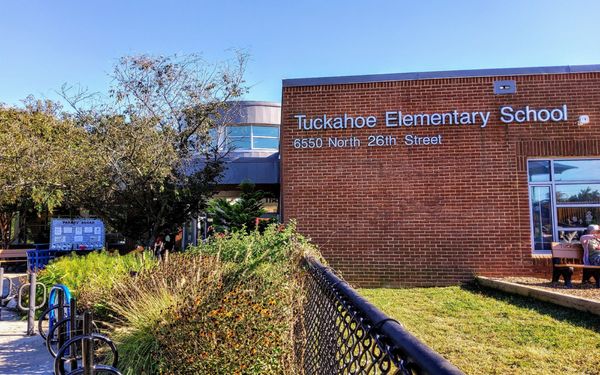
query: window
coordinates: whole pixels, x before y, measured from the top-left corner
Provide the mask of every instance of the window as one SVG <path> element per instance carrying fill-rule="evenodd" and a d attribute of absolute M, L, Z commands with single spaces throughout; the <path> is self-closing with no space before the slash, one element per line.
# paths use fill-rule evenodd
<path fill-rule="evenodd" d="M 529 161 L 528 169 L 529 171 L 529 182 L 541 182 L 550 181 L 550 161 Z"/>
<path fill-rule="evenodd" d="M 228 126 L 226 129 L 227 139 L 230 147 L 237 149 L 251 149 L 251 126 Z"/>
<path fill-rule="evenodd" d="M 528 164 L 532 233 L 532 247 L 535 252 L 549 252 L 552 241 L 577 241 L 588 225 L 600 223 L 600 159 L 584 159 L 570 160 L 559 159 L 555 160 L 529 160 Z"/>
<path fill-rule="evenodd" d="M 594 160 L 558 160 L 553 162 L 554 168 L 554 174 L 557 181 L 567 181 L 590 180 L 600 180 L 600 159 Z"/>
<path fill-rule="evenodd" d="M 549 250 L 553 238 L 552 227 L 552 217 L 551 200 L 550 187 L 546 186 L 532 186 L 530 190 L 531 200 L 532 231 L 533 233 L 533 244 L 534 250 Z"/>
<path fill-rule="evenodd" d="M 279 145 L 279 127 L 275 126 L 261 125 L 246 125 L 242 126 L 227 126 L 227 137 L 229 145 L 234 148 L 239 150 L 262 149 L 278 149 Z"/>

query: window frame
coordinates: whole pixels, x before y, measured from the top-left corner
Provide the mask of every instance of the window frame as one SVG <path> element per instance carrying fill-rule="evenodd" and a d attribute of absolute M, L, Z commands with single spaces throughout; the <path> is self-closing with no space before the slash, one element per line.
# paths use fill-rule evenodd
<path fill-rule="evenodd" d="M 532 186 L 546 186 L 550 187 L 550 200 L 552 212 L 552 230 L 553 242 L 560 242 L 559 231 L 576 231 L 585 230 L 588 226 L 580 227 L 571 227 L 567 228 L 558 226 L 558 208 L 576 208 L 589 207 L 600 208 L 600 203 L 595 204 L 587 203 L 573 203 L 557 202 L 556 193 L 556 186 L 567 185 L 594 184 L 600 184 L 600 180 L 587 180 L 583 179 L 579 180 L 560 181 L 556 181 L 554 171 L 554 163 L 558 161 L 575 160 L 600 160 L 600 158 L 586 157 L 578 158 L 568 157 L 562 158 L 528 158 L 526 162 L 527 164 L 526 172 L 527 176 L 528 199 L 530 228 L 530 238 L 532 254 L 537 255 L 551 254 L 551 250 L 535 250 L 535 244 L 532 209 Z M 529 181 L 530 176 L 529 171 L 530 161 L 550 161 L 550 180 L 537 182 Z"/>
<path fill-rule="evenodd" d="M 231 124 L 226 126 L 225 132 L 226 144 L 230 146 L 230 140 L 235 139 L 250 138 L 250 148 L 236 148 L 232 151 L 249 151 L 258 150 L 275 151 L 279 149 L 280 135 L 280 126 L 273 124 Z M 278 136 L 272 136 L 254 135 L 254 126 L 277 128 Z M 236 127 L 250 127 L 250 136 L 230 136 L 227 132 L 227 128 L 233 128 Z M 277 147 L 273 148 L 255 147 L 255 138 L 260 139 L 273 139 L 277 141 Z"/>

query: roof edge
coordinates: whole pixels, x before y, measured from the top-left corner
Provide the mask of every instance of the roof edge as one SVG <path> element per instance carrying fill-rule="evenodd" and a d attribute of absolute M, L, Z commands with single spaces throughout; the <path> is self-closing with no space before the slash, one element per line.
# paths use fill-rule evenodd
<path fill-rule="evenodd" d="M 236 104 L 237 104 L 244 107 L 251 106 L 256 106 L 275 107 L 281 107 L 281 103 L 279 102 L 266 101 L 246 100 L 233 100 L 229 103 Z"/>
<path fill-rule="evenodd" d="M 282 79 L 282 87 L 318 86 L 323 85 L 348 84 L 382 82 L 435 79 L 452 78 L 466 78 L 485 77 L 502 76 L 556 74 L 577 73 L 600 72 L 600 64 L 593 64 L 589 65 L 578 65 L 535 67 L 505 68 L 462 70 L 437 71 L 381 74 L 363 75 L 341 76 L 306 78 Z"/>

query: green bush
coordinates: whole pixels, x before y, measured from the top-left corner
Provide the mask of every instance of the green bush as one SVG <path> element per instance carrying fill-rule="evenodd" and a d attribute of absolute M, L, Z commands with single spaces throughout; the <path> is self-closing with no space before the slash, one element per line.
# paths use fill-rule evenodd
<path fill-rule="evenodd" d="M 212 226 L 216 232 L 227 232 L 239 230 L 251 231 L 255 229 L 256 224 L 255 219 L 261 217 L 265 212 L 263 205 L 262 200 L 271 195 L 261 190 L 256 190 L 254 184 L 248 181 L 244 181 L 239 186 L 241 193 L 239 198 L 232 202 L 224 198 L 217 198 L 209 201 L 207 212 L 213 220 Z"/>
<path fill-rule="evenodd" d="M 294 327 L 301 310 L 303 294 L 303 276 L 300 264 L 301 257 L 308 253 L 317 253 L 305 240 L 296 233 L 294 225 L 283 226 L 271 225 L 262 235 L 256 231 L 249 233 L 242 232 L 219 236 L 185 253 L 171 256 L 168 264 L 161 264 L 150 272 L 143 272 L 134 278 L 115 284 L 109 297 L 107 306 L 115 317 L 113 337 L 118 344 L 121 360 L 120 369 L 127 374 L 182 373 L 195 374 L 295 374 Z"/>
<path fill-rule="evenodd" d="M 174 318 L 175 311 L 192 296 L 197 299 L 206 298 L 206 296 L 219 290 L 221 283 L 221 265 L 216 258 L 205 258 L 180 254 L 175 254 L 169 258 L 169 264 L 161 263 L 150 272 L 144 272 L 132 279 L 115 285 L 107 304 L 113 315 L 115 328 L 111 335 L 118 344 L 120 358 L 120 367 L 125 374 L 154 374 L 159 372 L 159 365 L 164 355 L 164 348 L 167 344 L 160 340 L 158 332 Z M 181 345 L 187 345 L 185 340 Z"/>
<path fill-rule="evenodd" d="M 143 257 L 139 254 L 130 254 L 122 256 L 104 251 L 90 253 L 86 255 L 78 255 L 74 253 L 55 259 L 44 269 L 39 274 L 38 281 L 43 283 L 49 288 L 58 283 L 66 285 L 74 296 L 78 298 L 80 306 L 94 307 L 96 313 L 104 314 L 106 297 L 118 282 L 129 278 L 131 272 L 140 272 L 155 266 L 156 261 L 152 256 Z"/>
<path fill-rule="evenodd" d="M 217 235 L 209 241 L 180 254 L 172 254 L 167 263 L 158 263 L 153 259 L 144 260 L 138 255 L 117 256 L 104 252 L 81 256 L 72 255 L 52 262 L 40 275 L 40 280 L 49 285 L 60 282 L 66 284 L 83 303 L 96 309 L 95 319 L 110 323 L 108 335 L 116 342 L 119 350 L 119 368 L 125 374 L 296 374 L 295 342 L 297 321 L 301 314 L 303 294 L 303 272 L 299 262 L 306 254 L 317 255 L 316 250 L 296 232 L 294 223 L 287 226 L 270 225 L 261 233 L 257 230 L 248 233 L 244 231 Z"/>
<path fill-rule="evenodd" d="M 248 233 L 244 231 L 236 231 L 226 234 L 217 234 L 209 239 L 209 241 L 198 246 L 190 248 L 186 251 L 190 254 L 199 254 L 216 256 L 224 262 L 238 264 L 242 269 L 253 270 L 259 265 L 280 262 L 284 262 L 290 258 L 298 247 L 308 248 L 307 246 L 308 242 L 302 237 L 297 235 L 294 223 L 286 226 L 280 225 L 271 225 L 266 228 L 263 233 L 256 231 Z"/>

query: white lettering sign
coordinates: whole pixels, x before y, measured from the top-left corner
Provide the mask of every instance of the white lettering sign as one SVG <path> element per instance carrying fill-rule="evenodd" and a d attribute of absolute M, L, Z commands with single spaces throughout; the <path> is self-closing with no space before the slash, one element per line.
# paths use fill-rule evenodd
<path fill-rule="evenodd" d="M 491 111 L 465 111 L 453 110 L 445 112 L 423 113 L 407 113 L 400 110 L 384 112 L 384 117 L 385 128 L 391 128 L 433 126 L 477 126 L 481 128 L 486 128 L 490 121 Z M 338 129 L 352 129 L 373 128 L 377 126 L 378 120 L 375 115 L 363 116 L 354 116 L 346 114 L 331 117 L 326 114 L 313 117 L 309 117 L 303 113 L 294 116 L 297 122 L 297 129 L 303 131 Z M 566 103 L 560 107 L 554 108 L 544 108 L 538 109 L 528 106 L 516 109 L 512 106 L 503 106 L 499 108 L 501 122 L 506 124 L 532 122 L 563 122 L 568 120 L 568 109 Z"/>
<path fill-rule="evenodd" d="M 295 115 L 294 118 L 296 118 L 298 122 L 298 130 L 310 130 L 344 129 L 360 129 L 365 127 L 372 128 L 376 126 L 377 120 L 375 116 L 369 116 L 365 117 L 361 116 L 353 117 L 346 114 L 338 117 L 329 117 L 326 115 L 310 118 L 305 115 Z"/>
<path fill-rule="evenodd" d="M 409 114 L 405 114 L 401 111 L 395 112 L 385 112 L 386 122 L 386 127 L 400 127 L 423 126 L 456 125 L 479 125 L 482 129 L 487 126 L 491 112 L 460 112 L 456 110 L 450 112 L 426 114 L 428 113 Z"/>
<path fill-rule="evenodd" d="M 568 110 L 566 104 L 559 108 L 547 109 L 537 109 L 527 106 L 521 109 L 516 110 L 511 106 L 504 106 L 500 108 L 500 119 L 502 122 L 507 124 L 515 122 L 519 123 L 530 122 L 546 122 L 550 121 L 555 122 L 568 121 Z"/>

